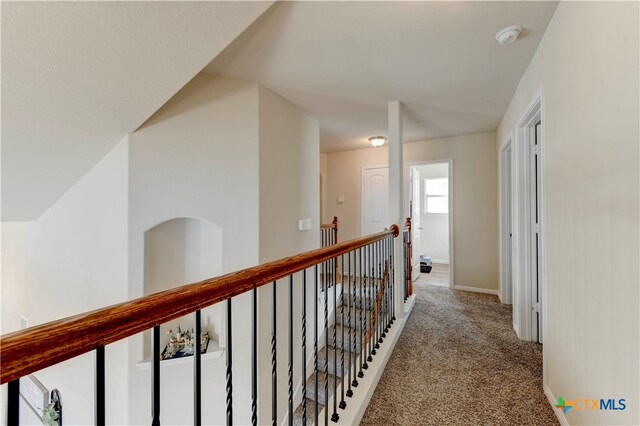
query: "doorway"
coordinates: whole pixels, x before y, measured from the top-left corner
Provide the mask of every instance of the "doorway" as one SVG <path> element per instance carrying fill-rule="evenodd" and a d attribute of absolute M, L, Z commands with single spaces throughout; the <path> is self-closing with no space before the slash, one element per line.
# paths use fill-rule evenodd
<path fill-rule="evenodd" d="M 512 203 L 511 226 L 513 235 L 511 256 L 514 321 L 514 327 L 519 338 L 540 343 L 544 342 L 546 322 L 546 288 L 545 259 L 543 174 L 544 146 L 543 94 L 540 90 L 516 126 L 516 138 L 512 146 Z M 505 226 L 506 217 L 502 216 L 501 227 Z M 501 269 L 507 267 L 501 257 Z"/>
<path fill-rule="evenodd" d="M 501 258 L 500 279 L 499 285 L 500 287 L 499 295 L 501 303 L 506 304 L 512 304 L 513 286 L 513 281 L 512 254 L 513 250 L 512 241 L 513 234 L 512 225 L 512 202 L 513 196 L 512 173 L 512 157 L 513 153 L 511 136 L 510 135 L 500 148 L 500 215 L 501 219 L 500 228 L 500 254 Z"/>
<path fill-rule="evenodd" d="M 453 163 L 451 159 L 415 163 L 411 163 L 409 167 L 409 202 L 410 216 L 412 220 L 412 239 L 414 271 L 420 271 L 419 279 L 415 274 L 413 279 L 418 279 L 425 284 L 441 286 L 453 288 L 453 179 Z"/>

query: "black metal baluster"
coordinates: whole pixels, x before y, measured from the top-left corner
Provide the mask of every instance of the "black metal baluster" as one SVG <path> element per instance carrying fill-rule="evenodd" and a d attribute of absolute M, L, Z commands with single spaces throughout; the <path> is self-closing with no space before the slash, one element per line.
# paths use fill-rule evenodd
<path fill-rule="evenodd" d="M 152 426 L 160 426 L 160 327 L 156 325 L 153 329 L 152 348 L 152 390 Z"/>
<path fill-rule="evenodd" d="M 379 251 L 379 242 L 375 242 L 373 246 L 375 259 L 374 263 L 376 280 L 375 291 L 375 313 L 376 311 L 375 319 L 375 323 L 373 324 L 374 334 L 374 351 L 377 351 L 379 348 L 379 326 L 381 317 L 381 313 L 379 301 L 378 297 L 380 293 L 381 289 L 381 273 Z M 375 352 L 372 354 L 374 355 L 377 353 Z"/>
<path fill-rule="evenodd" d="M 395 236 L 391 241 L 391 285 L 392 289 L 391 296 L 391 314 L 392 316 L 390 324 L 392 324 L 395 320 L 395 262 Z"/>
<path fill-rule="evenodd" d="M 288 417 L 288 422 L 290 426 L 293 426 L 293 350 L 293 275 L 289 275 L 288 301 L 289 305 L 288 316 L 288 347 L 289 351 L 288 356 L 288 410 L 289 408 Z"/>
<path fill-rule="evenodd" d="M 252 308 L 251 345 L 252 356 L 251 360 L 252 366 L 251 365 L 252 383 L 252 401 L 251 405 L 252 409 L 252 425 L 255 426 L 258 424 L 257 407 L 257 334 L 257 290 L 255 285 L 252 292 Z"/>
<path fill-rule="evenodd" d="M 337 278 L 336 274 L 337 262 L 337 258 L 333 258 L 331 267 L 332 271 L 333 292 L 334 314 L 333 345 L 334 364 L 333 366 L 334 380 L 334 394 L 333 412 L 331 418 L 332 421 L 336 422 L 339 420 L 339 416 L 337 412 L 337 385 L 338 375 L 337 352 L 337 332 L 336 328 L 338 315 L 337 308 Z M 329 372 L 327 369 L 327 376 Z"/>
<path fill-rule="evenodd" d="M 343 351 L 347 348 L 348 356 L 348 373 L 346 379 L 344 377 L 343 380 L 347 380 L 348 384 L 348 388 L 346 392 L 346 397 L 352 397 L 353 393 L 351 388 L 352 384 L 351 382 L 352 378 L 352 356 L 353 354 L 351 350 L 352 346 L 351 317 L 352 301 L 351 296 L 351 285 L 352 281 L 351 272 L 351 252 L 349 252 L 347 257 L 348 261 L 347 282 L 348 280 L 347 303 L 347 324 L 349 325 L 348 332 L 348 348 L 343 337 Z M 343 322 L 342 328 L 344 333 L 345 324 Z M 344 290 L 343 292 L 343 304 L 344 302 Z"/>
<path fill-rule="evenodd" d="M 328 418 L 329 408 L 328 404 L 329 400 L 328 393 L 328 387 L 329 369 L 328 365 L 329 355 L 329 344 L 328 321 L 328 289 L 325 285 L 324 302 L 324 323 L 325 345 L 325 349 L 324 370 L 325 372 L 324 383 L 325 405 L 326 403 L 325 412 L 325 425 L 328 425 Z M 325 284 L 328 282 L 325 278 Z M 327 270 L 328 268 L 324 269 Z"/>
<path fill-rule="evenodd" d="M 372 324 L 373 298 L 372 299 L 373 276 L 372 248 L 371 244 L 367 246 L 368 258 L 367 262 L 368 270 L 367 268 L 368 276 L 368 283 L 367 287 L 369 295 L 367 298 L 368 307 L 367 312 L 369 320 L 367 323 L 368 340 L 368 352 L 367 361 L 372 363 L 372 358 L 373 340 L 371 334 L 372 329 L 373 331 Z"/>
<path fill-rule="evenodd" d="M 201 311 L 197 310 L 195 313 L 195 323 L 193 339 L 194 361 L 194 425 L 201 425 Z"/>
<path fill-rule="evenodd" d="M 96 425 L 101 426 L 105 425 L 105 349 L 103 345 L 96 348 L 96 380 L 95 421 Z"/>
<path fill-rule="evenodd" d="M 384 265 L 383 252 L 383 246 L 384 240 L 380 240 L 377 244 L 378 259 L 379 291 L 380 297 L 377 302 L 378 306 L 378 312 L 379 312 L 377 324 L 378 336 L 378 344 L 377 348 L 379 348 L 379 344 L 383 342 L 384 313 L 384 297 L 385 293 L 384 278 L 384 270 L 383 263 Z"/>
<path fill-rule="evenodd" d="M 315 420 L 314 425 L 318 425 L 319 409 L 318 403 L 319 389 L 318 382 L 319 378 L 318 371 L 318 299 L 318 273 L 319 275 L 318 265 L 316 264 L 314 268 L 314 307 L 314 380 L 315 394 L 314 403 L 315 407 L 314 414 L 314 418 Z"/>
<path fill-rule="evenodd" d="M 388 332 L 389 318 L 389 297 L 390 279 L 390 275 L 388 251 L 389 246 L 388 245 L 389 237 L 387 236 L 384 241 L 383 248 L 383 255 L 384 261 L 383 268 L 387 275 L 387 278 L 384 291 L 384 300 L 385 306 L 384 310 L 385 314 L 385 321 L 383 335 L 382 333 L 383 338 L 386 337 L 386 333 Z"/>
<path fill-rule="evenodd" d="M 226 333 L 227 337 L 226 360 L 226 423 L 228 426 L 233 424 L 233 413 L 232 370 L 232 300 L 230 297 L 227 301 L 227 316 Z"/>
<path fill-rule="evenodd" d="M 276 317 L 276 308 L 277 298 L 276 281 L 273 281 L 272 286 L 272 332 L 271 339 L 272 371 L 272 425 L 276 426 L 277 422 L 277 365 L 276 332 L 277 328 Z"/>
<path fill-rule="evenodd" d="M 363 312 L 365 308 L 365 299 L 363 294 L 364 280 L 363 255 L 362 251 L 363 249 L 362 247 L 359 251 L 359 270 L 360 274 L 359 276 L 360 292 L 359 315 L 359 322 L 358 333 L 360 337 L 359 363 L 359 367 L 358 378 L 364 378 L 363 365 L 363 359 L 365 355 L 363 351 L 365 346 L 363 336 Z M 354 380 L 354 386 L 357 386 L 357 381 Z M 357 322 L 354 319 L 354 327 Z"/>
<path fill-rule="evenodd" d="M 20 379 L 16 379 L 8 383 L 7 416 L 7 426 L 15 426 L 19 425 L 19 414 L 20 398 L 19 400 L 20 385 L 19 383 Z"/>
<path fill-rule="evenodd" d="M 372 324 L 371 328 L 372 340 L 372 355 L 376 355 L 376 350 L 380 347 L 377 344 L 377 326 L 379 321 L 378 316 L 378 303 L 379 280 L 378 267 L 377 246 L 377 242 L 373 242 L 371 246 L 372 247 L 373 269 L 373 275 L 374 279 L 373 290 L 372 304 L 373 308 L 372 311 Z"/>
<path fill-rule="evenodd" d="M 342 301 L 341 306 L 341 361 L 340 377 L 342 378 L 341 383 L 341 400 L 339 406 L 342 410 L 346 408 L 345 393 L 344 385 L 345 379 L 345 361 L 344 357 L 346 348 L 345 342 L 344 327 L 344 301 L 345 287 L 344 264 L 344 255 L 341 255 L 340 259 L 341 277 L 341 297 Z M 337 352 L 337 345 L 336 350 Z"/>
<path fill-rule="evenodd" d="M 306 269 L 303 272 L 302 301 L 302 356 L 301 371 L 302 385 L 302 422 L 303 426 L 306 426 L 307 422 L 306 399 L 306 381 L 307 379 L 306 370 L 306 304 L 307 292 Z"/>
<path fill-rule="evenodd" d="M 391 291 L 391 249 L 393 242 L 393 236 L 389 236 L 387 239 L 387 245 L 386 243 L 387 251 L 386 257 L 387 261 L 387 272 L 388 276 L 387 281 L 387 326 L 386 330 L 388 331 L 391 326 L 391 297 L 393 293 Z"/>

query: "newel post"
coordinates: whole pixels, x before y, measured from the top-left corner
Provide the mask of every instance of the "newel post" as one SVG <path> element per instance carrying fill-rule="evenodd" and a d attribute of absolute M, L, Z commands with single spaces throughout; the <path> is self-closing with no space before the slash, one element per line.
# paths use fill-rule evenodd
<path fill-rule="evenodd" d="M 407 287 L 407 296 L 412 296 L 412 231 L 411 218 L 407 217 L 404 225 L 408 228 L 407 251 L 407 270 L 408 272 L 406 277 Z"/>
<path fill-rule="evenodd" d="M 333 244 L 337 244 L 338 242 L 338 220 L 337 216 L 334 216 L 332 223 L 333 235 Z"/>

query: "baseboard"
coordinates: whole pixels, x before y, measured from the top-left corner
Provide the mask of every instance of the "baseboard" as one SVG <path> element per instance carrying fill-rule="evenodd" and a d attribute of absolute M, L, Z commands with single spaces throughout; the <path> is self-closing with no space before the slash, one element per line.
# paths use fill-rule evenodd
<path fill-rule="evenodd" d="M 545 394 L 551 406 L 553 411 L 558 419 L 561 425 L 566 426 L 570 424 L 566 418 L 563 411 L 556 408 L 555 405 L 557 400 L 548 386 L 548 385 L 544 384 L 543 386 Z"/>
<path fill-rule="evenodd" d="M 431 258 L 432 263 L 443 264 L 449 265 L 449 260 L 439 259 L 437 259 Z"/>
<path fill-rule="evenodd" d="M 499 296 L 499 294 L 498 290 L 473 287 L 454 285 L 454 289 L 457 290 L 473 292 L 480 293 L 489 294 L 497 296 Z"/>

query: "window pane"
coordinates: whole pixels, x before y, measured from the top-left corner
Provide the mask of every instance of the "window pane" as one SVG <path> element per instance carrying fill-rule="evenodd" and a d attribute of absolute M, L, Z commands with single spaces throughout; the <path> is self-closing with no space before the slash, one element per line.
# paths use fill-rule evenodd
<path fill-rule="evenodd" d="M 430 196 L 435 195 L 448 195 L 448 178 L 438 178 L 436 179 L 425 179 L 425 189 L 426 195 Z"/>
<path fill-rule="evenodd" d="M 427 213 L 431 213 L 448 214 L 448 196 L 428 196 L 427 199 Z"/>

